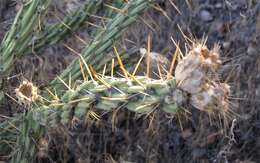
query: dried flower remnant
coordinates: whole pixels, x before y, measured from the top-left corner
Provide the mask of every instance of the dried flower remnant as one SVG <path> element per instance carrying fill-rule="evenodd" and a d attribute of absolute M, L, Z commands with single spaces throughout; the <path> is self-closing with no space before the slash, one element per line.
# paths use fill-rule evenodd
<path fill-rule="evenodd" d="M 17 97 L 19 102 L 23 104 L 28 105 L 35 101 L 38 97 L 38 89 L 37 87 L 33 85 L 34 84 L 28 81 L 23 81 L 21 85 L 17 88 L 15 89 L 16 97 Z"/>

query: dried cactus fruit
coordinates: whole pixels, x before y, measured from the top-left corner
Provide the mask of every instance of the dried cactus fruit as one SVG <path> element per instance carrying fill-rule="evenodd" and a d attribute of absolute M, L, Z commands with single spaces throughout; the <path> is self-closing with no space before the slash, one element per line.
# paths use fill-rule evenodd
<path fill-rule="evenodd" d="M 190 93 L 196 93 L 200 92 L 203 88 L 204 84 L 209 80 L 215 80 L 213 74 L 215 73 L 221 62 L 219 59 L 219 55 L 215 47 L 211 52 L 205 45 L 199 43 L 194 45 L 192 49 L 189 52 L 178 64 L 175 71 L 175 77 L 179 87 L 186 91 Z"/>
<path fill-rule="evenodd" d="M 212 85 L 210 85 L 206 84 L 201 92 L 194 94 L 191 95 L 191 104 L 195 107 L 203 111 L 205 111 L 210 112 L 219 110 L 220 111 L 227 112 L 227 111 L 229 108 L 228 97 L 230 92 L 230 88 L 227 84 L 221 83 L 212 83 Z"/>
<path fill-rule="evenodd" d="M 219 58 L 218 46 L 215 46 L 213 50 L 209 50 L 204 44 L 196 43 L 187 55 L 178 64 L 176 68 L 175 73 L 176 82 L 178 83 L 178 87 L 185 91 L 189 93 L 191 97 L 191 105 L 200 110 L 205 111 L 217 111 L 226 112 L 229 108 L 229 104 L 228 99 L 230 91 L 230 87 L 224 83 L 216 83 L 217 77 L 217 71 L 221 62 Z"/>

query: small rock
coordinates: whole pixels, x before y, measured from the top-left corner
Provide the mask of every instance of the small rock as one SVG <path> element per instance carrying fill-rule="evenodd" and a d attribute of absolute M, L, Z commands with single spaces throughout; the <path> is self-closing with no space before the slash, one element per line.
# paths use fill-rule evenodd
<path fill-rule="evenodd" d="M 215 132 L 217 133 L 213 133 L 207 136 L 206 139 L 206 145 L 210 145 L 214 143 L 215 143 L 218 138 L 219 136 L 220 138 L 221 133 L 219 132 Z"/>
<path fill-rule="evenodd" d="M 206 150 L 204 149 L 197 148 L 193 150 L 192 154 L 193 156 L 193 160 L 196 161 L 200 159 L 205 158 L 206 154 Z"/>
<path fill-rule="evenodd" d="M 250 43 L 247 49 L 247 54 L 252 55 L 258 54 L 257 53 L 257 47 L 256 43 Z"/>
<path fill-rule="evenodd" d="M 3 15 L 3 13 L 6 8 L 7 2 L 6 4 L 7 0 L 0 0 L 0 21 L 2 19 Z"/>
<path fill-rule="evenodd" d="M 204 22 L 208 22 L 213 20 L 213 18 L 210 12 L 206 10 L 202 10 L 199 15 L 202 21 L 203 19 Z"/>
<path fill-rule="evenodd" d="M 215 6 L 215 8 L 219 9 L 220 7 L 221 9 L 222 5 L 221 3 L 217 3 Z"/>
<path fill-rule="evenodd" d="M 225 41 L 227 42 L 223 42 L 223 44 L 222 44 L 224 49 L 229 49 L 231 44 L 229 41 Z"/>
<path fill-rule="evenodd" d="M 256 162 L 248 160 L 243 160 L 243 161 L 238 159 L 234 161 L 236 162 L 234 163 L 256 163 Z"/>
<path fill-rule="evenodd" d="M 192 137 L 192 130 L 188 128 L 188 129 L 183 130 L 181 134 L 183 139 L 186 139 L 190 137 L 191 135 Z"/>

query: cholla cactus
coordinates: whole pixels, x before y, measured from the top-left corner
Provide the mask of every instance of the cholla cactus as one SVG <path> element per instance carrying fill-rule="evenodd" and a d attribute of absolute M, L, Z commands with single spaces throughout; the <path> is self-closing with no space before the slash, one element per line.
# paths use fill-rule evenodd
<path fill-rule="evenodd" d="M 106 111 L 110 111 L 117 108 L 127 109 L 137 113 L 146 114 L 158 109 L 173 115 L 191 105 L 202 111 L 209 112 L 227 112 L 229 108 L 228 102 L 229 90 L 229 86 L 224 83 L 217 82 L 217 71 L 220 64 L 219 54 L 217 50 L 208 50 L 206 46 L 198 43 L 194 45 L 189 53 L 178 64 L 175 71 L 175 75 L 172 79 L 166 80 L 162 79 L 158 80 L 140 76 L 135 76 L 125 71 L 125 78 L 119 78 L 104 76 L 99 76 L 93 72 L 89 72 L 89 76 L 93 75 L 92 80 L 77 81 L 82 74 L 82 70 L 76 59 L 61 75 L 61 80 L 64 84 L 71 79 L 75 83 L 76 87 L 67 86 L 68 90 L 64 91 L 57 85 L 62 83 L 57 80 L 52 81 L 51 89 L 57 89 L 58 95 L 51 94 L 56 97 L 50 100 L 49 95 L 44 94 L 41 99 L 36 87 L 31 82 L 24 82 L 16 90 L 16 94 L 19 101 L 27 105 L 32 104 L 39 99 L 25 115 L 18 116 L 23 119 L 19 127 L 19 136 L 17 136 L 17 150 L 14 152 L 12 162 L 31 162 L 37 150 L 35 143 L 39 141 L 45 129 L 49 127 L 56 127 L 60 125 L 71 125 L 75 120 L 84 121 L 88 112 L 94 108 Z M 134 22 L 136 17 L 146 9 L 152 1 L 144 0 L 133 0 L 128 2 L 122 10 L 123 12 L 117 14 L 106 26 L 105 30 L 98 33 L 92 43 L 86 48 L 82 52 L 81 60 L 99 68 L 105 64 L 104 60 L 104 52 L 113 46 L 114 40 L 118 39 L 123 32 L 130 24 Z M 11 31 L 7 36 L 5 42 L 1 48 L 1 61 L 5 60 L 3 67 L 4 72 L 9 68 L 14 61 L 14 57 L 22 52 L 30 39 L 28 35 L 34 27 L 33 22 L 30 22 L 29 26 L 25 28 L 23 23 L 19 23 L 17 28 L 14 24 Z M 28 7 L 28 14 L 26 11 L 23 22 L 28 22 L 29 9 L 34 11 L 37 0 L 33 0 L 28 6 L 32 5 L 34 7 Z M 14 40 L 15 33 L 21 26 L 25 31 L 21 33 L 23 37 L 18 38 L 18 42 Z M 10 140 L 7 131 L 0 132 L 0 135 L 6 136 L 4 139 Z M 5 123 L 0 126 L 2 128 L 9 128 L 10 123 Z M 159 57 L 155 52 L 152 56 Z M 16 125 L 18 120 L 14 119 Z M 0 145 L 0 149 L 5 146 Z M 125 58 L 130 56 L 124 56 Z"/>
<path fill-rule="evenodd" d="M 97 77 L 97 81 L 92 80 L 88 81 L 83 81 L 74 89 L 70 89 L 63 94 L 59 99 L 55 98 L 53 102 L 38 108 L 34 111 L 35 115 L 34 118 L 40 118 L 36 121 L 42 122 L 44 125 L 51 126 L 55 126 L 61 123 L 66 125 L 74 119 L 84 119 L 86 113 L 92 108 L 100 109 L 108 111 L 122 106 L 127 109 L 139 113 L 147 113 L 157 109 L 173 114 L 182 109 L 189 104 L 202 111 L 210 112 L 213 111 L 228 111 L 229 107 L 228 103 L 229 87 L 227 84 L 216 82 L 217 70 L 221 62 L 216 49 L 209 51 L 205 45 L 196 44 L 184 58 L 177 65 L 175 73 L 175 78 L 168 80 L 163 80 L 149 79 L 145 77 L 132 76 L 124 78 L 103 77 Z"/>
<path fill-rule="evenodd" d="M 187 109 L 191 105 L 200 110 L 210 113 L 227 112 L 229 108 L 228 102 L 229 90 L 229 86 L 223 83 L 216 82 L 216 72 L 220 62 L 218 58 L 218 54 L 215 50 L 211 51 L 204 46 L 197 44 L 188 54 L 183 60 L 179 62 L 176 68 L 175 78 L 168 80 L 160 80 L 139 76 L 134 76 L 130 75 L 124 78 L 104 77 L 93 74 L 94 78 L 88 81 L 76 81 L 76 88 L 69 88 L 60 97 L 56 96 L 47 102 L 40 100 L 37 104 L 33 106 L 28 115 L 32 122 L 43 125 L 44 129 L 61 125 L 70 126 L 76 121 L 85 121 L 87 113 L 94 108 L 109 111 L 120 108 L 130 110 L 137 113 L 146 114 L 158 109 L 173 115 L 182 110 Z M 16 153 L 14 160 L 25 159 L 25 156 L 29 151 L 30 157 L 34 156 L 31 152 L 35 152 L 35 149 L 27 149 L 25 153 Z M 25 144 L 31 144 L 32 140 L 28 140 L 29 135 L 21 135 L 19 141 L 19 147 L 22 148 Z M 34 128 L 32 123 L 27 122 L 31 126 L 23 126 L 24 129 Z M 39 128 L 33 132 L 40 134 L 34 138 L 39 141 L 41 133 L 37 132 Z M 199 79 L 195 74 L 200 74 Z M 189 80 L 193 82 L 188 85 Z"/>

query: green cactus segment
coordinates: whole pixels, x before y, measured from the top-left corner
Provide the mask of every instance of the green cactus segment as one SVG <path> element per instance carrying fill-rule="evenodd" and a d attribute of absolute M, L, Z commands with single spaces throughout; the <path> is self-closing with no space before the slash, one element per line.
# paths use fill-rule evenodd
<path fill-rule="evenodd" d="M 103 84 L 96 81 L 84 81 L 73 90 L 69 90 L 65 92 L 59 101 L 47 104 L 32 110 L 34 115 L 35 120 L 46 126 L 54 127 L 60 124 L 67 125 L 74 119 L 83 120 L 88 110 L 93 108 L 108 111 L 118 108 L 124 108 L 137 113 L 148 113 L 160 108 L 162 111 L 169 113 L 174 114 L 183 107 L 186 102 L 187 98 L 184 92 L 176 88 L 175 80 L 158 80 L 148 79 L 144 77 L 136 77 L 135 79 L 117 78 L 105 77 L 101 79 L 107 84 Z"/>
<path fill-rule="evenodd" d="M 0 128 L 0 155 L 2 156 L 8 154 L 6 153 L 11 153 L 13 148 L 14 148 L 17 137 L 17 136 L 19 133 L 14 126 L 19 126 L 20 120 L 18 117 L 16 118 L 5 119 L 3 122 L 1 119 Z"/>
<path fill-rule="evenodd" d="M 2 72 L 1 74 L 7 76 L 10 72 L 16 59 L 20 57 L 26 49 L 28 45 L 31 41 L 33 37 L 32 33 L 34 33 L 34 31 L 39 23 L 41 16 L 45 13 L 47 8 L 48 8 L 50 1 L 51 0 L 33 0 L 26 4 L 23 4 L 16 16 L 12 26 L 10 30 L 6 35 L 2 42 L 0 49 L 0 68 Z"/>
<path fill-rule="evenodd" d="M 144 12 L 146 8 L 148 8 L 149 4 L 153 2 L 154 1 L 142 0 L 132 0 L 123 7 L 122 11 L 124 11 L 124 13 L 119 13 L 112 18 L 107 24 L 105 30 L 99 32 L 89 46 L 84 49 L 83 50 L 81 54 L 85 61 L 91 65 L 98 65 L 101 60 L 105 57 L 105 53 L 108 49 L 112 48 L 114 43 L 122 34 L 127 28 L 129 25 L 136 21 L 137 17 L 142 13 Z M 68 81 L 70 75 L 72 75 L 71 77 L 72 81 L 74 81 L 80 77 L 80 67 L 78 63 L 78 60 L 74 60 L 63 72 L 60 76 L 63 80 Z M 57 79 L 56 79 L 50 84 L 54 87 L 61 82 Z"/>
<path fill-rule="evenodd" d="M 19 136 L 17 138 L 17 142 L 18 146 L 16 146 L 20 149 L 15 149 L 11 162 L 12 163 L 19 163 L 17 162 L 23 163 L 27 163 L 32 162 L 36 152 L 37 152 L 37 143 L 42 136 L 44 132 L 44 130 L 43 126 L 42 126 L 34 120 L 33 115 L 31 112 L 28 112 L 28 114 L 23 116 L 23 123 L 21 123 L 19 128 L 20 130 Z"/>
<path fill-rule="evenodd" d="M 28 111 L 26 115 L 20 115 L 20 119 L 14 119 L 12 123 L 16 126 L 19 126 L 19 137 L 17 132 L 14 134 L 6 133 L 8 128 L 13 127 L 9 123 L 1 124 L 0 128 L 5 129 L 6 132 L 0 131 L 0 141 L 14 141 L 17 139 L 15 148 L 20 148 L 14 151 L 12 159 L 12 163 L 19 162 L 31 162 L 34 157 L 37 150 L 37 143 L 44 133 L 49 128 L 54 128 L 60 125 L 71 126 L 74 120 L 79 121 L 84 121 L 86 118 L 89 111 L 93 109 L 97 109 L 105 111 L 111 111 L 115 109 L 126 109 L 141 114 L 146 114 L 158 110 L 174 115 L 178 112 L 186 108 L 188 100 L 187 94 L 176 87 L 175 79 L 167 80 L 146 79 L 148 78 L 141 76 L 133 79 L 105 77 L 102 78 L 102 83 L 98 81 L 79 81 L 75 89 L 67 90 L 59 99 L 54 102 L 49 102 L 43 105 L 41 100 Z M 0 149 L 6 147 L 6 145 L 0 143 Z M 8 131 L 14 132 L 14 127 Z M 14 135 L 11 138 L 9 137 L 10 135 Z M 2 137 L 3 134 L 7 137 Z M 7 149 L 11 150 L 10 147 Z"/>
<path fill-rule="evenodd" d="M 44 31 L 39 33 L 31 43 L 29 46 L 31 47 L 24 53 L 30 53 L 31 48 L 32 49 L 37 50 L 47 45 L 52 45 L 56 43 L 62 39 L 67 34 L 78 29 L 83 22 L 91 15 L 95 15 L 101 6 L 102 2 L 102 0 L 97 0 L 95 1 L 90 1 L 86 3 L 82 9 L 78 10 L 74 13 L 71 15 L 66 17 L 62 22 L 51 25 L 47 27 Z"/>

